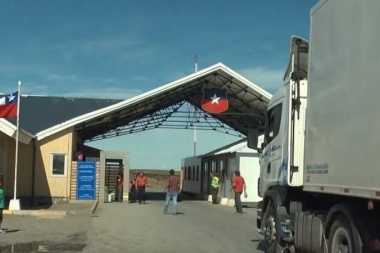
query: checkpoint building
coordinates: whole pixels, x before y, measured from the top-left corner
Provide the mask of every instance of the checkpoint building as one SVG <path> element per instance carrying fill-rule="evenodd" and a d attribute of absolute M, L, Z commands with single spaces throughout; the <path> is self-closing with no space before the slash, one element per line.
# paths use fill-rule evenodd
<path fill-rule="evenodd" d="M 124 181 L 129 182 L 129 153 L 110 153 L 86 146 L 87 142 L 139 132 L 157 128 L 190 128 L 195 126 L 188 123 L 193 120 L 183 116 L 189 113 L 183 111 L 183 107 L 187 104 L 193 107 L 197 115 L 197 128 L 245 137 L 250 129 L 263 129 L 265 121 L 265 110 L 271 97 L 269 93 L 223 64 L 219 63 L 144 93 L 126 100 L 70 98 L 33 96 L 21 96 L 19 117 L 20 123 L 18 156 L 17 197 L 23 201 L 53 202 L 57 200 L 75 200 L 77 196 L 77 159 L 96 162 L 96 176 L 95 199 L 103 200 L 106 184 L 106 167 L 117 165 L 124 175 Z M 0 121 L 0 179 L 3 183 L 8 198 L 13 197 L 15 163 L 16 119 L 2 119 Z M 228 105 L 227 111 L 213 114 L 202 109 L 203 88 L 217 88 L 226 90 Z M 126 186 L 124 196 L 128 197 Z"/>

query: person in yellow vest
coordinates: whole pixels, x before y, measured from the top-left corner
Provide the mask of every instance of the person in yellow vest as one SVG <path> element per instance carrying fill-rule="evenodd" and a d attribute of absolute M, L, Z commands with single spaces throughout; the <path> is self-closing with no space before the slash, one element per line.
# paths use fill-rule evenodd
<path fill-rule="evenodd" d="M 217 198 L 219 190 L 220 182 L 220 177 L 216 174 L 212 174 L 211 172 L 211 186 L 212 200 L 212 204 L 217 204 Z"/>

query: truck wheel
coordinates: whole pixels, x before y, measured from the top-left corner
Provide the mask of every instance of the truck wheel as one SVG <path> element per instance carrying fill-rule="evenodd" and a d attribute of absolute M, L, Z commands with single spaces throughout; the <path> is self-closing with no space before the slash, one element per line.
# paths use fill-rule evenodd
<path fill-rule="evenodd" d="M 272 203 L 271 202 L 265 214 L 264 225 L 263 223 L 264 229 L 264 235 L 265 241 L 267 245 L 266 253 L 275 253 L 276 251 L 276 247 L 277 243 L 276 238 L 276 216 L 274 207 Z"/>
<path fill-rule="evenodd" d="M 340 215 L 337 218 L 332 225 L 330 230 L 329 237 L 329 253 L 354 253 L 354 244 L 353 235 L 350 224 L 348 223 L 344 217 Z"/>

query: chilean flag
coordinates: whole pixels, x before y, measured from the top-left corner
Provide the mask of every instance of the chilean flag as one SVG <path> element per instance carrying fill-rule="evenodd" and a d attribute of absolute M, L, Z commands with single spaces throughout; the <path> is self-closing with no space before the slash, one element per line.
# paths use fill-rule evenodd
<path fill-rule="evenodd" d="M 229 105 L 227 98 L 227 92 L 225 89 L 215 88 L 204 88 L 203 91 L 202 109 L 206 111 L 207 112 L 217 114 L 217 113 L 221 113 L 227 110 Z"/>
<path fill-rule="evenodd" d="M 18 92 L 12 93 L 14 94 L 3 96 L 5 97 L 0 98 L 0 118 L 6 118 L 17 117 L 17 108 Z"/>

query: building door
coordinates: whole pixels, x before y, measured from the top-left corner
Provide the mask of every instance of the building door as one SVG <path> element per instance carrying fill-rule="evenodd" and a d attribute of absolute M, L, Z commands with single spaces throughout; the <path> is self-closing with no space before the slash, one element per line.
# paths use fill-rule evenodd
<path fill-rule="evenodd" d="M 114 196 L 112 199 L 113 200 L 117 198 L 117 178 L 119 173 L 124 173 L 124 169 L 123 160 L 121 159 L 106 159 L 105 174 L 105 187 L 107 194 L 111 194 L 111 197 Z M 126 181 L 123 185 L 128 185 Z"/>

